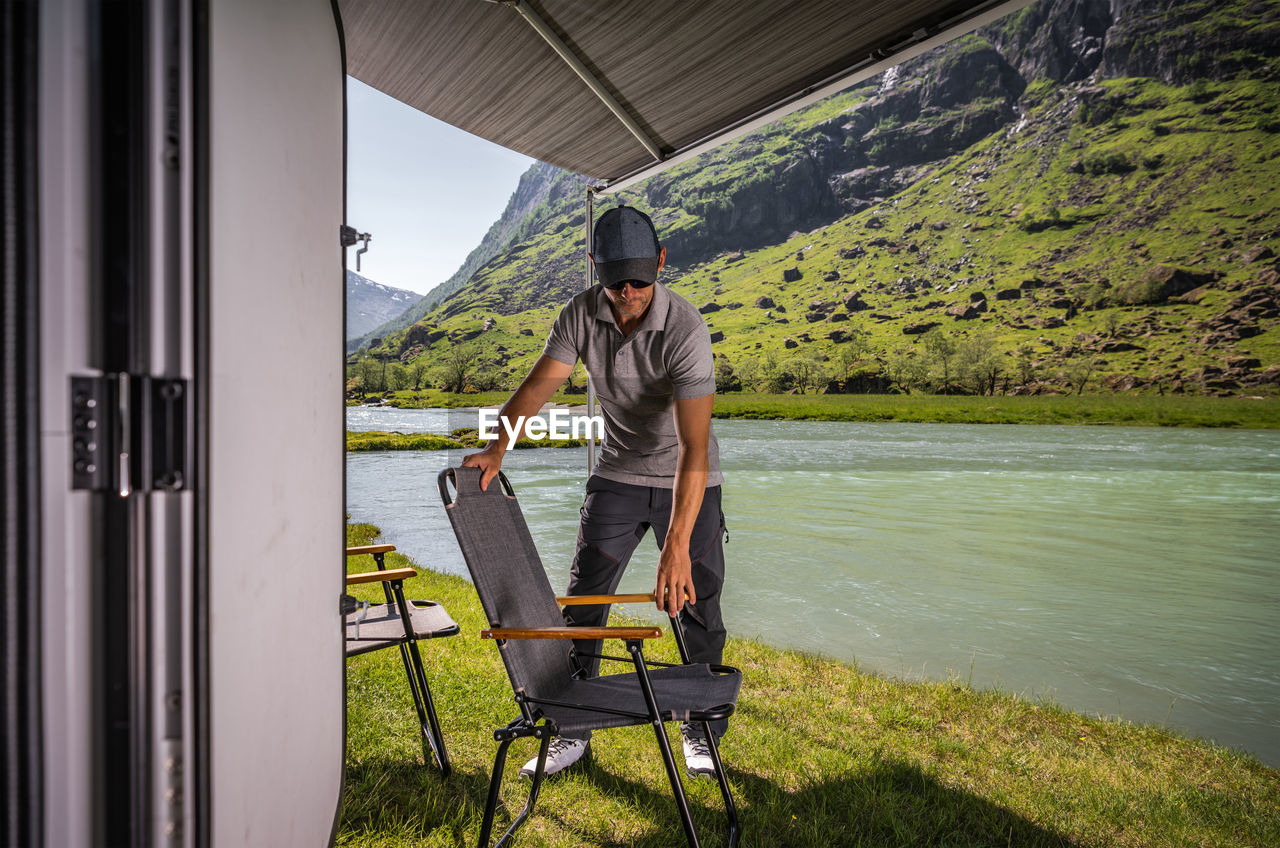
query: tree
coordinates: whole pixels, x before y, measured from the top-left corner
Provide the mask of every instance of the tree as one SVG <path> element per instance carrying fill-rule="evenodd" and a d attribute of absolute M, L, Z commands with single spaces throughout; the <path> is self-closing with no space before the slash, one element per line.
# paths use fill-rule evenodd
<path fill-rule="evenodd" d="M 1015 362 L 1022 385 L 1027 385 L 1034 381 L 1038 378 L 1035 347 L 1029 343 L 1023 343 L 1016 348 Z"/>
<path fill-rule="evenodd" d="M 935 376 L 935 383 L 940 379 L 942 393 L 947 394 L 951 392 L 952 369 L 957 347 L 955 340 L 940 327 L 935 327 L 922 336 L 922 341 L 929 366 Z"/>
<path fill-rule="evenodd" d="M 827 381 L 826 369 L 813 353 L 805 353 L 794 356 L 788 361 L 789 373 L 793 376 L 795 387 L 802 394 L 809 390 L 817 391 L 819 386 Z"/>
<path fill-rule="evenodd" d="M 1002 364 L 999 353 L 991 336 L 984 328 L 977 331 L 957 345 L 956 358 L 956 371 L 958 379 L 977 395 L 994 395 Z"/>
<path fill-rule="evenodd" d="M 460 393 L 467 387 L 472 377 L 477 373 L 481 366 L 478 346 L 473 343 L 456 344 L 447 349 L 438 360 L 436 373 L 442 389 L 451 392 Z"/>
<path fill-rule="evenodd" d="M 412 383 L 412 389 L 416 391 L 421 389 L 427 370 L 426 363 L 422 357 L 412 360 L 409 366 L 409 376 Z"/>
<path fill-rule="evenodd" d="M 928 366 L 924 359 L 914 350 L 905 347 L 890 351 L 886 357 L 884 372 L 891 383 L 909 394 L 913 389 L 923 386 L 927 379 Z"/>
<path fill-rule="evenodd" d="M 865 358 L 870 351 L 870 346 L 867 333 L 863 330 L 853 329 L 845 341 L 840 344 L 837 351 L 837 361 L 841 367 L 842 373 L 842 379 L 847 381 L 853 368 Z"/>
<path fill-rule="evenodd" d="M 741 391 L 742 383 L 731 362 L 726 358 L 721 357 L 716 360 L 715 368 L 716 392 L 728 392 Z"/>
<path fill-rule="evenodd" d="M 386 388 L 384 363 L 371 356 L 365 356 L 360 359 L 354 367 L 355 388 L 363 394 L 378 393 L 384 392 Z"/>
<path fill-rule="evenodd" d="M 1081 395 L 1093 373 L 1106 363 L 1102 357 L 1094 357 L 1084 356 L 1070 360 L 1062 375 L 1075 389 L 1075 395 Z"/>

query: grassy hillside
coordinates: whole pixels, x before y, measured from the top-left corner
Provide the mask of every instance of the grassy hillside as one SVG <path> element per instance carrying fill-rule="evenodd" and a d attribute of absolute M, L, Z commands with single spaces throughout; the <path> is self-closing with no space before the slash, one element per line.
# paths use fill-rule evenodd
<path fill-rule="evenodd" d="M 1275 395 L 1280 379 L 1280 60 L 1259 53 L 1259 34 L 1276 30 L 1280 2 L 1220 4 L 1213 16 L 1193 15 L 1195 3 L 1172 4 L 1168 27 L 1147 32 L 1134 19 L 1116 22 L 1106 61 L 1115 69 L 1129 62 L 1175 80 L 1198 72 L 1223 74 L 1175 85 L 1152 76 L 1028 81 L 1010 64 L 1027 62 L 1016 46 L 1050 26 L 1028 11 L 903 66 L 893 74 L 841 94 L 621 193 L 620 200 L 650 210 L 670 253 L 664 282 L 705 311 L 725 390 L 1010 393 L 1140 392 Z M 372 356 L 438 368 L 450 356 L 471 361 L 470 386 L 495 389 L 524 374 L 562 302 L 583 286 L 582 207 L 578 194 L 563 190 L 531 213 L 519 239 L 413 327 L 387 337 Z M 1159 39 L 1205 45 L 1193 60 L 1169 58 Z"/>

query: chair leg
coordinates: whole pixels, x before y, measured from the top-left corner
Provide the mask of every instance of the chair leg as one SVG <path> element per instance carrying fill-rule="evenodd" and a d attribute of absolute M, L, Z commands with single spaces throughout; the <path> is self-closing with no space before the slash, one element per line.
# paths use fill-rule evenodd
<path fill-rule="evenodd" d="M 401 643 L 401 652 L 414 700 L 422 735 L 428 744 L 441 771 L 441 777 L 448 777 L 452 771 L 439 722 L 426 678 L 416 640 L 410 639 L 407 644 Z"/>
<path fill-rule="evenodd" d="M 676 765 L 644 661 L 641 642 L 637 640 L 628 640 L 626 644 L 637 671 L 637 675 L 664 762 L 688 843 L 691 848 L 701 848 L 689 808 L 687 798 Z"/>
<path fill-rule="evenodd" d="M 702 722 L 703 727 L 711 754 L 717 779 L 725 805 L 728 822 L 728 848 L 736 848 L 739 836 L 739 822 L 736 807 L 733 800 L 718 749 L 718 743 L 712 730 L 710 722 Z"/>
<path fill-rule="evenodd" d="M 508 746 L 517 738 L 535 734 L 541 738 L 536 768 L 529 794 L 524 807 L 501 837 L 494 844 L 493 848 L 501 848 L 530 815 L 536 802 L 545 773 L 545 767 L 549 746 L 553 733 L 545 727 L 532 732 L 513 733 L 508 730 L 497 731 L 500 742 L 494 765 L 479 841 L 479 848 L 487 848 L 499 797 Z"/>
<path fill-rule="evenodd" d="M 691 848 L 700 848 L 700 843 L 697 836 L 685 792 L 676 765 L 664 725 L 661 720 L 652 722 L 666 768 L 687 840 Z"/>

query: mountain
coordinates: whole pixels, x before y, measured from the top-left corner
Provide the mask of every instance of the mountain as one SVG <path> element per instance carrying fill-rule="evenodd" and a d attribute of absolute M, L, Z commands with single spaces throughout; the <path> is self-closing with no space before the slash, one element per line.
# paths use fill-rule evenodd
<path fill-rule="evenodd" d="M 500 217 L 489 229 L 479 245 L 470 252 L 459 269 L 447 280 L 416 300 L 408 307 L 355 335 L 349 334 L 348 351 L 369 345 L 372 339 L 406 328 L 423 318 L 433 306 L 459 289 L 486 263 L 539 221 L 538 210 L 564 199 L 559 193 L 567 190 L 574 181 L 573 176 L 554 166 L 538 161 L 523 175 Z"/>
<path fill-rule="evenodd" d="M 710 327 L 723 387 L 1042 392 L 1093 390 L 1275 392 L 1280 371 L 1280 0 L 1041 0 L 989 26 L 598 203 L 597 214 L 619 200 L 649 210 L 669 254 L 663 282 L 701 308 Z M 548 172 L 547 197 L 514 228 L 510 241 L 410 327 L 384 336 L 375 356 L 437 362 L 447 350 L 465 343 L 499 381 L 518 379 L 532 362 L 561 303 L 582 287 L 582 180 L 574 175 Z"/>
<path fill-rule="evenodd" d="M 349 339 L 358 337 L 396 316 L 402 314 L 407 307 L 422 297 L 419 293 L 383 285 L 347 269 L 345 282 L 346 294 L 347 333 Z"/>

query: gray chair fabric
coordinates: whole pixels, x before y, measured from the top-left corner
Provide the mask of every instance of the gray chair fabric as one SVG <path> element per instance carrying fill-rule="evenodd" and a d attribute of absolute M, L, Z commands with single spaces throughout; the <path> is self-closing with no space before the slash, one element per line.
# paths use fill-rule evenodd
<path fill-rule="evenodd" d="M 360 611 L 345 616 L 346 656 L 355 656 L 392 646 L 400 642 L 405 634 L 400 613 L 394 605 L 382 604 L 369 606 L 362 621 L 357 621 L 360 617 Z M 426 639 L 452 635 L 458 632 L 458 626 L 441 605 L 435 602 L 408 600 L 411 621 L 415 637 L 419 639 Z"/>
<path fill-rule="evenodd" d="M 495 479 L 486 492 L 479 489 L 480 469 L 463 467 L 450 470 L 457 492 L 446 509 L 490 625 L 511 628 L 564 626 L 563 617 L 515 496 Z M 561 732 L 624 726 L 648 722 L 642 691 L 634 673 L 579 680 L 569 677 L 577 666 L 570 657 L 570 640 L 512 639 L 503 644 L 500 652 L 516 691 L 536 700 L 566 701 L 583 706 L 634 711 L 638 718 L 551 705 L 537 705 Z M 682 721 L 691 712 L 735 703 L 741 682 L 741 673 L 716 674 L 705 664 L 650 669 L 649 675 L 660 711 Z"/>

